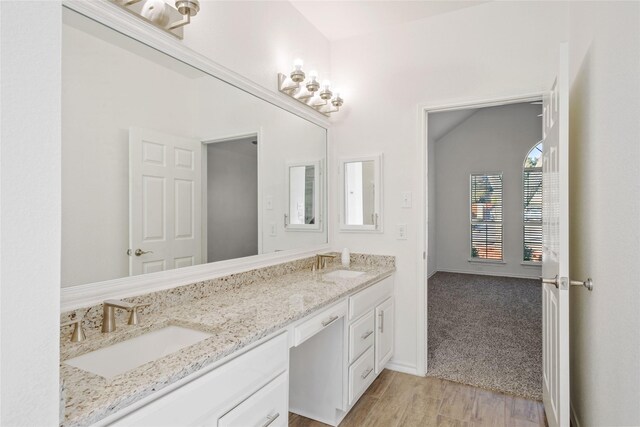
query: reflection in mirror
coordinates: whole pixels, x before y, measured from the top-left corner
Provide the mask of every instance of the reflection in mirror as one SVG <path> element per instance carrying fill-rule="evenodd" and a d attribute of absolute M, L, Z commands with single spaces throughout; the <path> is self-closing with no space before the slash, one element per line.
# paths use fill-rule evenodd
<path fill-rule="evenodd" d="M 380 161 L 378 156 L 366 158 L 343 160 L 341 169 L 343 178 L 342 189 L 341 229 L 351 231 L 362 230 L 381 230 L 381 214 Z"/>
<path fill-rule="evenodd" d="M 327 230 L 318 219 L 326 215 L 320 179 L 326 160 L 326 130 L 306 120 L 68 9 L 63 8 L 62 59 L 62 286 L 80 285 L 211 262 L 327 244 Z M 304 201 L 296 213 L 298 233 L 288 233 L 281 218 L 290 214 L 288 175 L 283 174 L 292 159 L 313 158 L 304 171 Z"/>
<path fill-rule="evenodd" d="M 321 219 L 320 210 L 320 162 L 309 162 L 311 163 L 291 164 L 288 167 L 288 186 L 289 190 L 288 205 L 288 213 L 285 218 L 285 222 L 287 230 L 316 230 L 320 228 Z"/>

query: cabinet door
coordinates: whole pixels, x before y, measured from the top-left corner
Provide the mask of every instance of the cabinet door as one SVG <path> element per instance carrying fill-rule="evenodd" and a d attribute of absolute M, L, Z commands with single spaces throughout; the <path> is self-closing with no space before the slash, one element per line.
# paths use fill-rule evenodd
<path fill-rule="evenodd" d="M 380 373 L 386 364 L 391 358 L 393 354 L 394 340 L 394 306 L 393 297 L 392 296 L 376 307 L 376 326 L 375 349 L 376 374 Z"/>

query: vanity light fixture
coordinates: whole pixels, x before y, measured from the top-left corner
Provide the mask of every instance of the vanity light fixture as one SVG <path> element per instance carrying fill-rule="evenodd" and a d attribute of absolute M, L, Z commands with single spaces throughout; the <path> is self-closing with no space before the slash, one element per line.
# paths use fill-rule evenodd
<path fill-rule="evenodd" d="M 338 91 L 333 92 L 331 89 L 331 84 L 328 80 L 324 80 L 321 85 L 318 79 L 318 73 L 315 71 L 310 71 L 307 76 L 302 69 L 304 62 L 300 59 L 296 59 L 293 63 L 293 69 L 289 75 L 278 73 L 278 87 L 279 91 L 327 116 L 338 111 L 345 101 L 340 96 Z"/>
<path fill-rule="evenodd" d="M 199 0 L 175 0 L 175 7 L 172 7 L 163 0 L 110 0 L 114 3 L 135 15 L 182 40 L 183 36 L 183 27 L 187 25 L 191 22 L 191 17 L 196 16 L 200 9 L 200 5 Z"/>

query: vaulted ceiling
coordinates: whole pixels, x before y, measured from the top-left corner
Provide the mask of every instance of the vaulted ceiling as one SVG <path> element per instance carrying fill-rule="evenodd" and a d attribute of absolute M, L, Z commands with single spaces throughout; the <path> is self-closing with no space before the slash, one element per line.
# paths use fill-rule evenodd
<path fill-rule="evenodd" d="M 292 5 L 327 38 L 331 41 L 347 38 L 386 29 L 412 21 L 423 19 L 428 17 L 482 4 L 487 1 L 459 1 L 455 0 L 439 1 L 417 0 L 412 1 L 396 0 L 379 1 L 375 0 L 345 0 L 341 1 L 331 0 L 291 0 Z"/>

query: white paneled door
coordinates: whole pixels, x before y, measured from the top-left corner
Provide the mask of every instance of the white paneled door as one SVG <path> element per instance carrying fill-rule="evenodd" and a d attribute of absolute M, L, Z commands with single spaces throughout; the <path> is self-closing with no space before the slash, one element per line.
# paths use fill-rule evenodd
<path fill-rule="evenodd" d="M 201 141 L 140 128 L 131 128 L 129 132 L 130 240 L 130 274 L 135 275 L 160 271 L 200 264 L 202 260 L 201 231 L 202 202 L 201 191 Z"/>
<path fill-rule="evenodd" d="M 568 426 L 570 422 L 569 367 L 569 236 L 568 169 L 569 165 L 568 110 L 568 51 L 566 45 L 561 45 L 559 70 L 550 90 L 543 98 L 543 257 L 542 272 L 543 276 L 542 291 L 543 317 L 543 400 L 549 427 Z"/>

